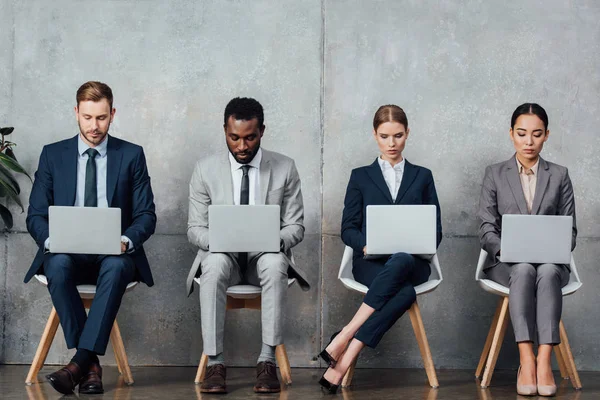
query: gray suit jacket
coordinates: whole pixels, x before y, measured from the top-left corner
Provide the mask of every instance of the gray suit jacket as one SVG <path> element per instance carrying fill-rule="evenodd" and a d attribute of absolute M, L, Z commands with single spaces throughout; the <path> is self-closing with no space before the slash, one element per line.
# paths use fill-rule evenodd
<path fill-rule="evenodd" d="M 290 265 L 288 272 L 289 276 L 296 279 L 303 290 L 309 290 L 310 286 L 307 281 L 305 272 L 293 263 L 291 249 L 303 240 L 304 234 L 303 218 L 304 214 L 300 179 L 294 161 L 290 158 L 280 154 L 262 149 L 262 158 L 260 166 L 260 183 L 261 199 L 264 204 L 274 204 L 280 206 L 281 218 L 281 228 L 280 233 L 284 252 Z M 187 280 L 188 295 L 192 293 L 194 284 L 193 279 L 201 274 L 201 263 L 209 253 L 209 245 L 208 206 L 212 204 L 233 205 L 234 201 L 230 162 L 227 153 L 209 157 L 198 162 L 193 173 L 190 184 L 188 227 L 187 234 L 190 242 L 200 248 L 190 270 Z"/>
<path fill-rule="evenodd" d="M 519 175 L 515 155 L 506 161 L 486 167 L 480 199 L 478 215 L 481 221 L 479 230 L 480 246 L 489 254 L 484 270 L 499 264 L 497 257 L 500 251 L 501 220 L 503 214 L 529 214 Z M 544 160 L 540 157 L 539 162 L 538 173 L 531 214 L 540 215 L 571 215 L 573 218 L 572 249 L 575 249 L 577 231 L 573 187 L 569 177 L 567 168 Z"/>

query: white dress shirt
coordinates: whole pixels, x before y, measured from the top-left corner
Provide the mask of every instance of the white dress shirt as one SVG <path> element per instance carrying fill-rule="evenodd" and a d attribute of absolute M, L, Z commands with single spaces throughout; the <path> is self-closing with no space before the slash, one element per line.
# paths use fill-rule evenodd
<path fill-rule="evenodd" d="M 95 156 L 97 189 L 97 207 L 108 208 L 107 193 L 107 163 L 108 159 L 107 150 L 107 146 L 109 138 L 108 134 L 103 141 L 94 148 L 99 154 Z M 76 193 L 74 207 L 84 207 L 85 191 L 86 169 L 89 156 L 85 152 L 91 147 L 82 140 L 81 133 L 78 137 L 78 149 L 77 178 Z M 133 250 L 131 240 L 125 236 L 121 236 L 121 240 L 128 243 L 128 253 Z M 45 248 L 49 250 L 49 243 L 50 237 L 45 241 Z"/>
<path fill-rule="evenodd" d="M 241 183 L 243 175 L 242 166 L 247 164 L 251 167 L 248 172 L 249 184 L 249 205 L 261 205 L 260 192 L 260 165 L 262 158 L 262 151 L 260 148 L 257 153 L 250 163 L 246 164 L 242 164 L 237 162 L 231 153 L 229 153 L 229 159 L 231 167 L 231 171 L 233 187 L 234 205 L 240 205 L 240 199 Z"/>
<path fill-rule="evenodd" d="M 392 165 L 387 161 L 379 157 L 378 162 L 382 172 L 385 181 L 390 191 L 391 196 L 393 201 L 395 202 L 398 191 L 400 187 L 403 175 L 405 164 L 405 158 L 399 163 L 392 167 Z"/>

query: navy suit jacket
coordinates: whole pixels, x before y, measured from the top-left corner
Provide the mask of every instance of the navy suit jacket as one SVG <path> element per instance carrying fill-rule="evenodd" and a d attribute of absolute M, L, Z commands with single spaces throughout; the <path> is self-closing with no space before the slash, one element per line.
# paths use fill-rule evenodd
<path fill-rule="evenodd" d="M 109 207 L 117 207 L 121 209 L 121 232 L 131 240 L 134 250 L 130 255 L 134 260 L 138 273 L 136 277 L 151 287 L 154 283 L 147 258 L 142 245 L 155 232 L 156 218 L 154 201 L 144 153 L 142 147 L 109 135 L 107 147 L 107 199 Z M 31 266 L 24 279 L 25 284 L 42 268 L 44 261 L 44 243 L 49 236 L 48 221 L 48 209 L 50 205 L 63 206 L 74 206 L 77 182 L 78 136 L 75 137 L 44 146 L 39 160 L 39 164 L 29 201 L 28 215 L 26 221 L 29 232 L 38 245 L 39 249 Z"/>
<path fill-rule="evenodd" d="M 341 228 L 341 237 L 343 242 L 354 250 L 354 256 L 363 256 L 363 249 L 366 244 L 366 206 L 371 205 L 411 205 L 428 204 L 435 205 L 437 210 L 437 246 L 442 240 L 441 211 L 432 174 L 429 169 L 414 165 L 406 161 L 401 184 L 394 203 L 393 201 L 377 160 L 373 164 L 354 169 L 351 174 L 345 197 Z"/>

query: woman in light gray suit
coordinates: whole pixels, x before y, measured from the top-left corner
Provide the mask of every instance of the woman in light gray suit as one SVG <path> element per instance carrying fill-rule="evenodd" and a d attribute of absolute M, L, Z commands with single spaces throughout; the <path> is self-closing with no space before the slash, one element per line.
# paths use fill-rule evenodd
<path fill-rule="evenodd" d="M 569 215 L 573 216 L 572 250 L 576 241 L 575 205 L 572 185 L 566 168 L 544 160 L 539 155 L 549 136 L 548 117 L 544 109 L 536 103 L 524 103 L 515 110 L 511 119 L 510 137 L 517 153 L 507 161 L 486 167 L 478 214 L 481 221 L 479 232 L 481 246 L 489 255 L 484 271 L 488 278 L 510 288 L 509 305 L 511 319 L 520 355 L 520 365 L 517 380 L 517 393 L 525 395 L 553 396 L 556 391 L 551 365 L 552 346 L 560 343 L 559 326 L 562 309 L 562 288 L 569 282 L 569 265 L 515 263 L 517 264 L 499 263 L 502 214 Z M 534 354 L 533 342 L 536 337 L 539 344 L 537 358 Z"/>

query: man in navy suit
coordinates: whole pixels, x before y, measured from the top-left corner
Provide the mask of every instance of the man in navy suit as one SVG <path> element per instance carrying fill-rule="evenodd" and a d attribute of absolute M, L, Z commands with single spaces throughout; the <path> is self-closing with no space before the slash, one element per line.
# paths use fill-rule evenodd
<path fill-rule="evenodd" d="M 109 128 L 115 114 L 112 91 L 109 86 L 100 82 L 86 82 L 77 91 L 75 112 L 81 134 L 72 138 L 44 146 L 29 201 L 27 224 L 28 231 L 39 246 L 39 250 L 25 278 L 25 284 L 36 274 L 44 274 L 47 278 L 49 291 L 63 330 L 68 348 L 77 348 L 76 354 L 68 365 L 47 376 L 50 383 L 57 391 L 69 395 L 78 384 L 80 393 L 91 394 L 103 392 L 98 355 L 104 355 L 112 327 L 128 283 L 137 280 L 153 285 L 152 275 L 142 244 L 155 232 L 156 218 L 152 190 L 142 147 L 108 135 Z M 64 206 L 114 207 L 121 209 L 121 255 L 113 256 L 70 254 L 54 254 L 49 252 L 48 208 L 53 205 Z M 96 294 L 88 316 L 76 288 L 78 284 L 96 284 Z"/>

